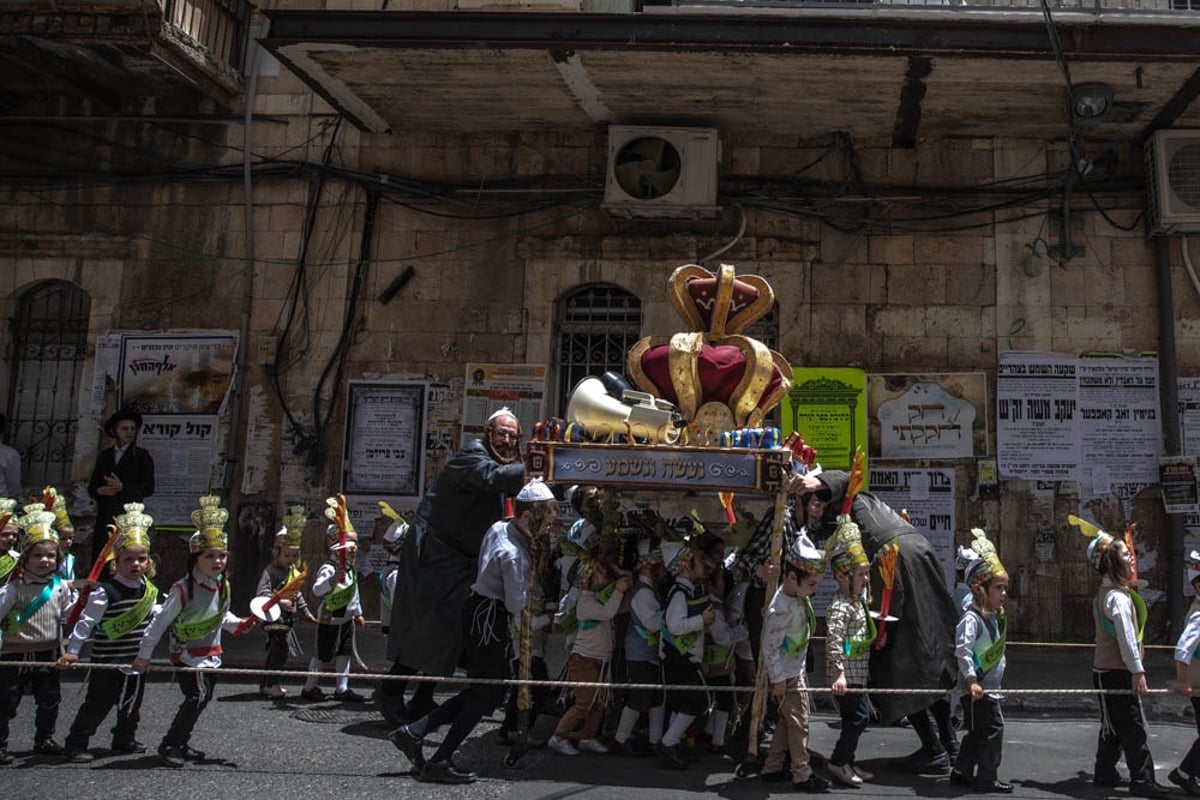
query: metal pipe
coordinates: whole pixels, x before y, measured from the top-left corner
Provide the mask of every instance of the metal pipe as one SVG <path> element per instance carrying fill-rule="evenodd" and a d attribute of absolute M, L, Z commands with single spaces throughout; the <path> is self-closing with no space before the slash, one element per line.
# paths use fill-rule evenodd
<path fill-rule="evenodd" d="M 1176 456 L 1181 454 L 1178 405 L 1178 377 L 1169 248 L 1170 240 L 1165 236 L 1155 236 L 1153 240 L 1159 321 L 1159 362 L 1160 402 L 1165 456 Z M 1184 529 L 1182 515 L 1168 514 L 1169 544 L 1167 573 L 1170 629 L 1168 638 L 1173 640 L 1181 632 L 1184 613 L 1183 597 L 1184 589 L 1183 585 Z"/>

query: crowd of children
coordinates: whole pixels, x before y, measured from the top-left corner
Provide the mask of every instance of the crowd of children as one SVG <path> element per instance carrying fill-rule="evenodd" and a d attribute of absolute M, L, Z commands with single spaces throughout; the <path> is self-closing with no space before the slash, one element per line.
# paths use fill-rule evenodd
<path fill-rule="evenodd" d="M 597 487 L 579 487 L 570 498 L 581 517 L 563 538 L 552 590 L 549 581 L 556 499 L 535 479 L 517 496 L 513 515 L 489 529 L 463 619 L 468 677 L 510 678 L 521 668 L 546 677 L 545 642 L 551 628 L 566 634 L 568 681 L 616 685 L 575 687 L 547 745 L 557 754 L 655 755 L 666 768 L 686 769 L 697 753 L 685 740 L 707 735 L 710 751 L 743 754 L 752 743 L 727 746 L 727 737 L 745 737 L 757 657 L 773 699 L 774 732 L 759 773 L 763 781 L 789 781 L 800 792 L 825 792 L 832 784 L 816 770 L 809 751 L 809 648 L 817 627 L 811 597 L 827 568 L 838 582 L 826 614 L 825 675 L 841 719 L 840 734 L 823 770 L 840 785 L 856 788 L 874 777 L 856 763 L 857 745 L 871 718 L 869 660 L 878 627 L 867 596 L 870 561 L 851 517 L 844 515 L 819 551 L 801 523 L 785 526 L 783 557 L 753 569 L 690 518 L 678 528 L 634 535 L 616 545 L 600 533 L 605 510 Z M 229 609 L 227 512 L 215 495 L 199 499 L 186 573 L 161 596 L 153 582 L 152 519 L 140 503 L 129 503 L 110 528 L 104 555 L 85 580 L 76 576 L 69 549 L 74 530 L 61 497 L 50 489 L 37 503 L 0 499 L 0 691 L 0 764 L 10 764 L 9 727 L 24 694 L 32 693 L 35 707 L 33 752 L 84 764 L 94 759 L 88 743 L 115 707 L 111 747 L 116 752 L 146 752 L 137 735 L 149 661 L 165 635 L 172 663 L 208 669 L 175 674 L 183 698 L 157 751 L 163 764 L 176 768 L 205 756 L 190 745 L 194 727 L 214 695 L 223 632 L 243 633 L 257 620 L 266 634 L 266 670 L 277 670 L 302 651 L 292 626 L 299 617 L 317 624 L 312 671 L 335 672 L 335 701 L 362 701 L 347 683 L 362 613 L 356 565 L 357 537 L 340 496 L 327 501 L 326 557 L 310 585 L 299 555 L 306 509 L 289 507 L 252 605 L 253 617 L 243 619 Z M 1089 537 L 1088 560 L 1103 578 L 1095 602 L 1094 686 L 1100 691 L 1101 722 L 1093 778 L 1100 787 L 1123 783 L 1116 762 L 1124 755 L 1134 796 L 1161 797 L 1169 790 L 1156 781 L 1140 699 L 1147 691 L 1141 646 L 1147 610 L 1139 595 L 1133 545 L 1072 517 Z M 950 784 L 978 792 L 1011 793 L 1013 786 L 1000 778 L 1004 723 L 1001 704 L 1005 665 L 1007 573 L 985 532 L 975 529 L 970 549 L 960 548 L 956 655 L 964 736 L 949 773 Z M 393 730 L 390 740 L 412 760 L 421 781 L 468 783 L 476 776 L 451 758 L 482 717 L 505 701 L 505 687 L 473 684 L 432 711 Z M 1200 601 L 1195 601 L 1176 648 L 1177 689 L 1200 713 Z M 62 668 L 78 665 L 89 642 L 87 692 L 62 747 L 55 740 Z M 409 525 L 392 512 L 383 540 L 390 561 L 378 577 L 385 606 L 395 588 L 395 556 L 408 540 Z M 1200 737 L 1168 779 L 1187 795 L 1200 796 Z M 752 637 L 753 612 L 746 606 L 756 581 L 775 582 L 779 582 Z M 520 717 L 514 691 L 500 734 L 530 736 L 530 717 Z M 445 724 L 451 728 L 431 760 L 423 753 L 423 738 Z M 264 676 L 260 691 L 273 699 L 287 694 L 274 677 Z M 326 699 L 311 673 L 300 696 L 309 700 Z M 1189 579 L 1200 593 L 1200 552 L 1189 558 Z M 321 600 L 315 616 L 304 601 L 305 587 Z M 533 715 L 551 692 L 534 691 Z M 745 693 L 704 689 L 743 685 Z"/>

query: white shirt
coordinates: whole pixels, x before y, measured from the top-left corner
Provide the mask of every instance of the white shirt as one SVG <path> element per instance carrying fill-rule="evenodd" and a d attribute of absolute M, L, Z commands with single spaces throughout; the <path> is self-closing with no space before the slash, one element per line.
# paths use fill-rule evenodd
<path fill-rule="evenodd" d="M 0 443 L 0 497 L 18 497 L 21 493 L 21 463 L 19 454 L 15 449 Z"/>
<path fill-rule="evenodd" d="M 483 597 L 503 601 L 510 615 L 517 616 L 524 611 L 527 595 L 526 585 L 530 565 L 526 537 L 511 521 L 500 521 L 493 524 L 485 535 L 481 545 L 476 579 L 470 590 Z"/>
<path fill-rule="evenodd" d="M 807 645 L 794 656 L 789 656 L 783 649 L 785 636 L 794 640 L 810 636 L 805 599 L 789 596 L 781 586 L 772 600 L 764 626 L 764 638 L 762 653 L 770 682 L 777 683 L 801 676 L 805 671 Z"/>
<path fill-rule="evenodd" d="M 1128 671 L 1135 674 L 1145 671 L 1139 651 L 1136 626 L 1136 613 L 1131 598 L 1124 591 L 1107 591 L 1102 604 L 1102 614 L 1112 622 L 1116 634 L 1115 638 L 1117 642 L 1121 657 Z M 1116 584 L 1106 577 L 1102 582 L 1102 588 L 1117 589 Z"/>
<path fill-rule="evenodd" d="M 321 598 L 335 590 L 348 586 L 354 578 L 352 565 L 347 565 L 345 577 L 341 583 L 335 586 L 333 580 L 337 571 L 337 566 L 333 563 L 325 562 L 318 570 L 312 586 L 312 592 L 316 597 Z M 350 601 L 343 609 L 333 610 L 326 608 L 322 609 L 329 614 L 331 619 L 331 624 L 340 624 L 361 615 L 362 611 L 360 596 L 357 587 Z"/>
<path fill-rule="evenodd" d="M 676 579 L 676 583 L 686 591 L 673 591 L 664 614 L 664 626 L 673 636 L 677 637 L 694 632 L 703 632 L 705 625 L 702 614 L 688 615 L 688 598 L 694 590 L 694 584 L 689 580 L 681 577 Z M 690 659 L 698 664 L 703 660 L 704 637 L 699 635 L 689 653 Z M 669 646 L 664 636 L 660 641 L 660 655 Z"/>
<path fill-rule="evenodd" d="M 197 640 L 178 643 L 184 647 L 177 655 L 180 662 L 191 667 L 219 667 L 222 662 L 220 650 L 221 634 L 223 629 L 232 632 L 241 624 L 242 619 L 227 610 L 217 628 L 207 636 Z M 186 579 L 181 579 L 170 586 L 167 599 L 148 627 L 139 650 L 138 657 L 149 660 L 160 639 L 170 628 L 188 603 L 185 594 Z M 191 604 L 203 604 L 200 618 L 216 613 L 220 607 L 221 595 L 219 584 L 202 575 L 198 570 L 193 570 L 193 579 Z M 191 651 L 213 651 L 198 656 Z"/>

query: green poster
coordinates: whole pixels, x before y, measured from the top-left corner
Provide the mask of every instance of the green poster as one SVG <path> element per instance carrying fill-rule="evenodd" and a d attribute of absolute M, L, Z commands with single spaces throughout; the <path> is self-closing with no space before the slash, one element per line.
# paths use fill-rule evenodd
<path fill-rule="evenodd" d="M 781 427 L 785 436 L 795 429 L 802 435 L 806 443 L 816 449 L 818 461 L 824 469 L 850 470 L 853 453 L 860 447 L 867 452 L 867 404 L 865 371 L 856 368 L 812 367 L 793 369 L 793 386 L 781 404 Z"/>

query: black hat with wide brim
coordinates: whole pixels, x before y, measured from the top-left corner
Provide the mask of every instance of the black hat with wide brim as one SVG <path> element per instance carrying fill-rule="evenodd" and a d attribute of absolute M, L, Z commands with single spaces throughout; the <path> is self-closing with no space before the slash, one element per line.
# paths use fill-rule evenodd
<path fill-rule="evenodd" d="M 123 420 L 131 420 L 139 430 L 142 427 L 143 421 L 141 414 L 135 410 L 126 408 L 116 411 L 104 424 L 104 433 L 111 438 L 116 438 L 115 431 L 116 424 Z"/>

